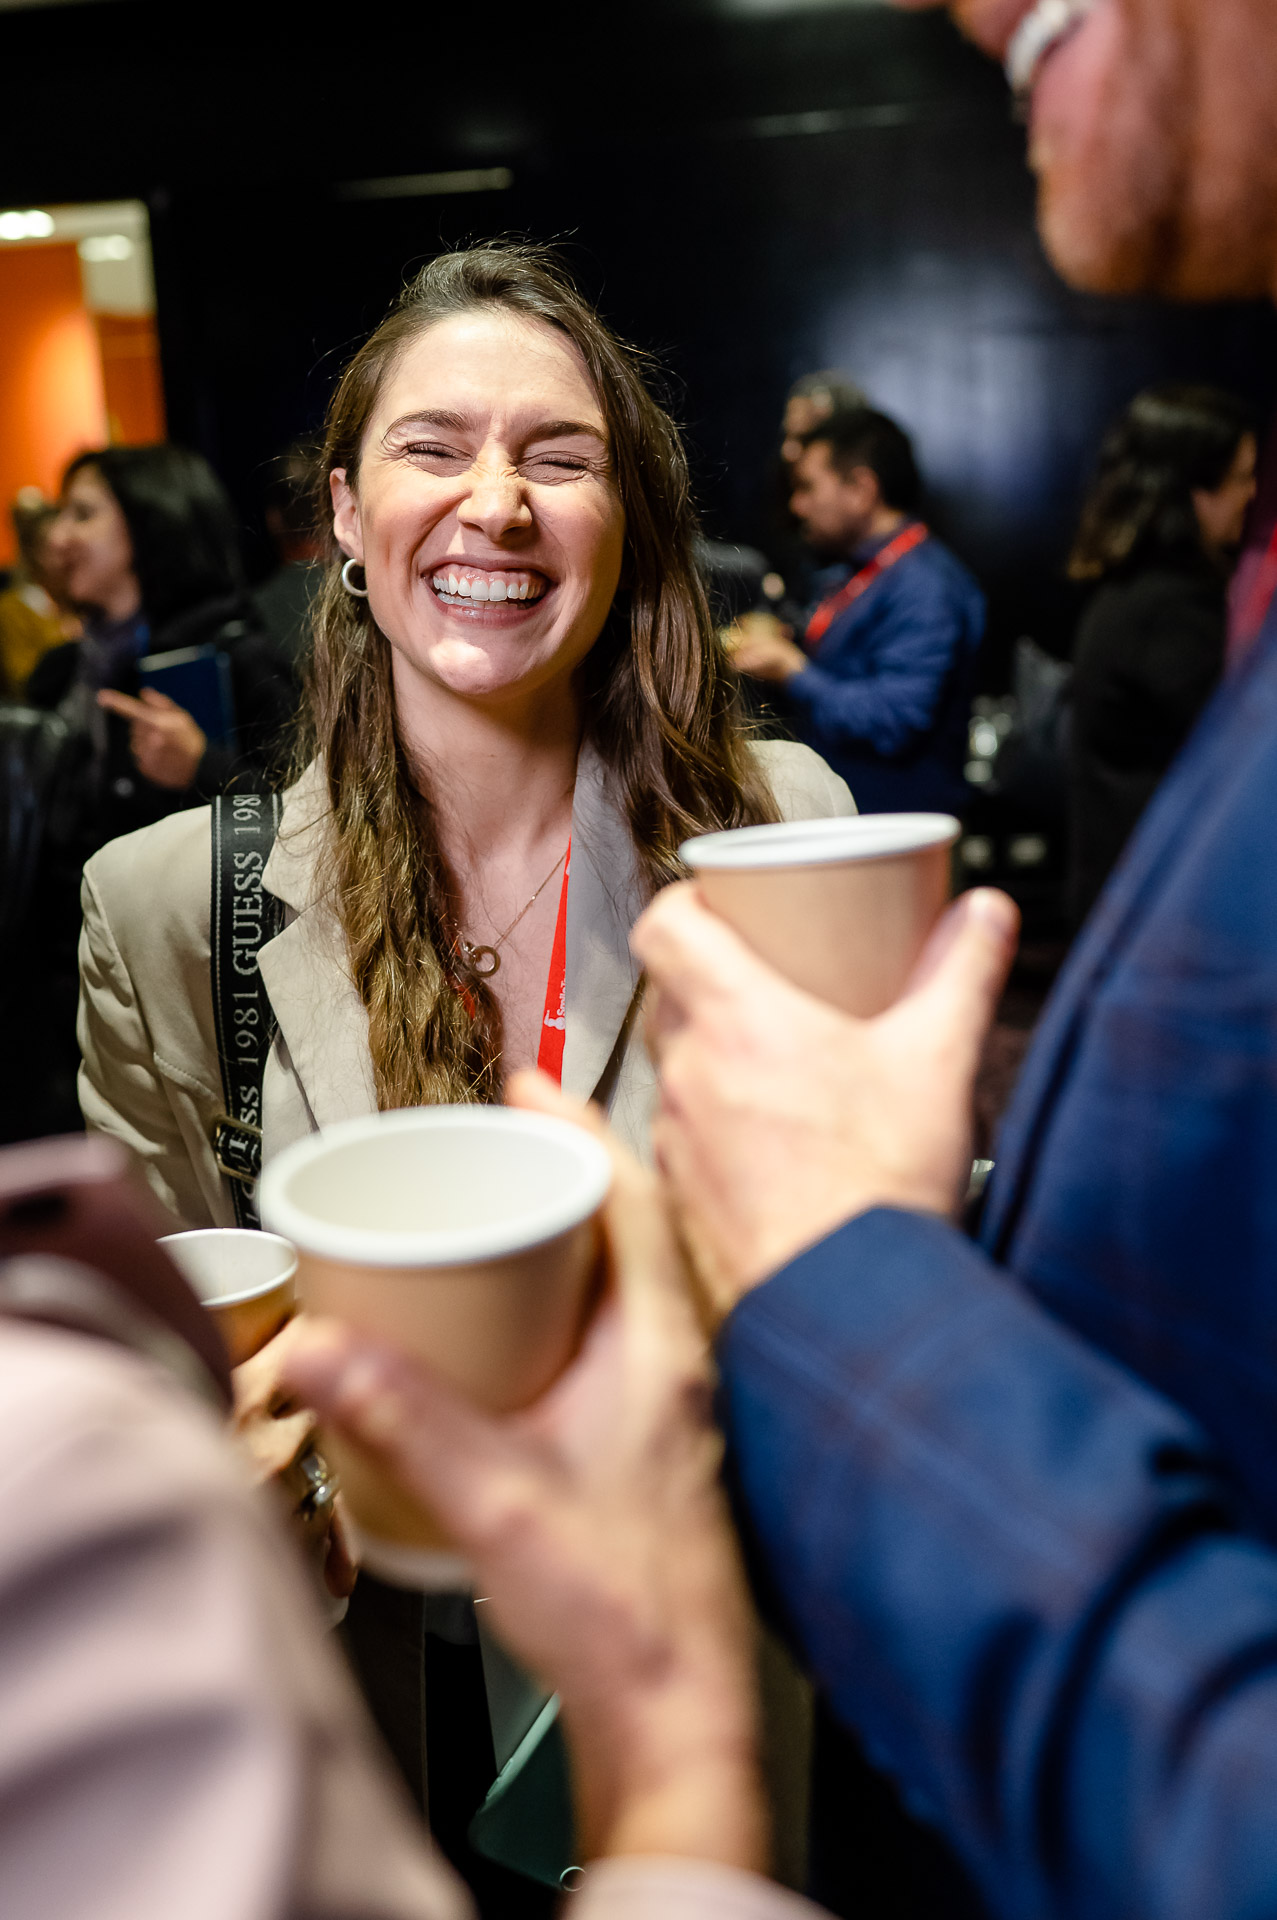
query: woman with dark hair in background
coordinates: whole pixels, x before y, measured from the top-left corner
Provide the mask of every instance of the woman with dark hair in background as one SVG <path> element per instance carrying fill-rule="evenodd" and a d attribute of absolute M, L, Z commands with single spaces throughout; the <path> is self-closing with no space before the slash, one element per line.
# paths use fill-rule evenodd
<path fill-rule="evenodd" d="M 1255 488 L 1257 438 L 1244 403 L 1225 392 L 1204 386 L 1171 384 L 1138 395 L 1108 434 L 1069 562 L 1070 577 L 1097 587 L 1079 626 L 1074 658 L 1071 760 L 1072 848 L 1071 900 L 1078 922 L 1088 913 L 1143 810 L 1221 677 L 1225 653 L 1227 584 Z"/>
<path fill-rule="evenodd" d="M 288 667 L 259 626 L 244 587 L 233 510 L 206 461 L 182 448 L 160 446 L 108 448 L 78 456 L 64 475 L 60 509 L 45 542 L 68 599 L 84 616 L 83 638 L 46 651 L 30 675 L 23 695 L 29 706 L 54 710 L 67 729 L 54 777 L 39 793 L 4 791 L 9 828 L 37 835 L 38 849 L 27 862 L 32 877 L 5 930 L 9 956 L 0 970 L 0 1002 L 15 1054 L 0 1099 L 0 1139 L 64 1131 L 78 1123 L 76 1020 L 80 877 L 85 861 L 109 840 L 210 797 L 237 778 L 250 787 L 283 773 L 270 756 L 279 753 L 299 696 Z M 230 737 L 211 742 L 192 714 L 140 680 L 141 658 L 208 644 L 227 655 L 235 724 Z"/>
<path fill-rule="evenodd" d="M 91 805 L 86 810 L 86 854 L 109 839 L 223 789 L 238 773 L 257 781 L 292 716 L 297 699 L 292 679 L 259 628 L 245 587 L 233 510 L 213 471 L 199 455 L 168 445 L 108 448 L 78 456 L 64 475 L 60 516 L 49 538 L 70 598 L 85 611 L 85 638 L 44 658 L 28 686 L 28 697 L 37 705 L 56 707 L 92 741 Z M 234 735 L 212 742 L 191 714 L 155 689 L 140 686 L 139 659 L 207 644 L 228 655 L 234 708 Z"/>

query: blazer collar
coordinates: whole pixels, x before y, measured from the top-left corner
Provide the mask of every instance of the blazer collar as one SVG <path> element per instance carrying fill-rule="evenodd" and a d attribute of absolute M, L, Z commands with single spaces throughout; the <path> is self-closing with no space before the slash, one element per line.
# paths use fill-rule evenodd
<path fill-rule="evenodd" d="M 565 1091 L 587 1099 L 595 1095 L 640 984 L 641 971 L 629 948 L 629 933 L 646 901 L 628 825 L 610 788 L 604 763 L 588 741 L 581 750 L 573 808 L 571 872 L 568 896 L 565 1012 L 566 1024 L 562 1079 Z"/>
<path fill-rule="evenodd" d="M 320 862 L 328 833 L 329 801 L 321 768 L 314 762 L 285 796 L 279 831 L 262 884 L 290 910 L 284 930 L 260 950 L 262 975 L 289 1054 L 319 1125 L 376 1111 L 366 1012 L 347 969 L 344 939 L 336 914 L 321 893 Z M 602 1080 L 640 984 L 640 970 L 629 949 L 629 931 L 646 901 L 630 834 L 596 750 L 588 742 L 581 750 L 574 801 L 568 910 L 563 1083 L 565 1090 L 588 1099 Z"/>

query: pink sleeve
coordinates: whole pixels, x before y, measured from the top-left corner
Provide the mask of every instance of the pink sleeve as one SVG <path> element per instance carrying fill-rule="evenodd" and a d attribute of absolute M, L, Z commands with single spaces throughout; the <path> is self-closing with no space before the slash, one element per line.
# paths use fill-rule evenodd
<path fill-rule="evenodd" d="M 0 1318 L 0 1843 L 4 1920 L 308 1920 L 467 1920 L 468 1899 L 413 1826 L 381 1768 L 361 1709 L 320 1624 L 275 1512 L 250 1492 L 216 1419 L 155 1366 L 106 1341 Z"/>

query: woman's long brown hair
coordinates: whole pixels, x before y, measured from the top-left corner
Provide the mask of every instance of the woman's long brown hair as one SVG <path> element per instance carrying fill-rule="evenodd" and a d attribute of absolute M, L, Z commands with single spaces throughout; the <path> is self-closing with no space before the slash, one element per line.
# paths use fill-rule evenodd
<path fill-rule="evenodd" d="M 613 472 L 627 522 L 623 586 L 582 671 L 584 729 L 607 767 L 615 798 L 628 821 L 644 882 L 653 891 L 680 873 L 676 847 L 692 833 L 775 819 L 775 803 L 746 746 L 734 692 L 693 557 L 694 518 L 686 459 L 676 427 L 647 389 L 643 356 L 616 338 L 584 300 L 552 253 L 531 244 L 498 243 L 442 255 L 422 270 L 348 366 L 330 405 L 319 477 L 322 513 L 328 511 L 328 475 L 339 467 L 356 486 L 362 440 L 387 374 L 407 344 L 447 316 L 489 307 L 554 327 L 573 342 L 588 369 L 608 426 Z M 316 609 L 303 758 L 320 757 L 333 812 L 323 877 L 345 935 L 352 977 L 365 1005 L 379 1107 L 500 1098 L 500 1012 L 489 989 L 457 959 L 451 883 L 421 773 L 411 771 L 397 727 L 388 642 L 372 621 L 367 601 L 349 596 L 339 581 L 343 555 L 334 546 Z"/>

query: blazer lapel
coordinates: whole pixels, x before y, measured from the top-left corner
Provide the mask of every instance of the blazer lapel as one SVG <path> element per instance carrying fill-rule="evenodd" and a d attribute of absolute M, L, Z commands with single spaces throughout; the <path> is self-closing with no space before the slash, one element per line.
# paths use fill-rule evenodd
<path fill-rule="evenodd" d="M 291 911 L 284 930 L 260 950 L 261 972 L 289 1054 L 315 1118 L 320 1125 L 376 1111 L 365 1010 L 347 971 L 344 940 L 335 914 L 319 892 L 318 868 L 326 831 L 328 802 L 320 773 L 313 765 L 286 796 L 279 834 L 264 875 L 264 886 Z M 607 790 L 604 770 L 594 748 L 582 748 L 573 810 L 571 871 L 568 899 L 563 1086 L 580 1097 L 591 1098 L 606 1070 L 640 983 L 641 971 L 629 948 L 629 931 L 646 901 L 627 824 Z"/>
<path fill-rule="evenodd" d="M 640 984 L 641 971 L 629 948 L 629 931 L 646 903 L 627 823 L 607 789 L 604 769 L 595 749 L 587 743 L 580 756 L 573 811 L 571 870 L 568 896 L 565 1012 L 566 1020 L 562 1081 L 565 1090 L 585 1099 L 593 1095 L 604 1073 Z"/>
<path fill-rule="evenodd" d="M 1159 895 L 1159 889 L 1219 777 L 1221 761 L 1232 764 L 1257 704 L 1265 710 L 1260 720 L 1265 732 L 1271 725 L 1267 712 L 1277 675 L 1277 622 L 1274 618 L 1238 672 L 1220 690 L 1178 762 L 1151 803 L 1075 947 L 1048 1003 L 997 1143 L 997 1166 L 980 1232 L 981 1243 L 994 1257 L 1005 1261 L 1034 1172 L 1038 1151 L 1071 1063 L 1097 983 L 1108 973 Z"/>
<path fill-rule="evenodd" d="M 324 1126 L 377 1111 L 368 1040 L 367 1013 L 347 970 L 344 937 L 335 913 L 319 891 L 318 867 L 327 828 L 328 801 L 319 769 L 312 765 L 285 797 L 279 833 L 262 879 L 266 889 L 285 904 L 288 914 L 284 930 L 261 949 L 258 964 L 289 1055 L 317 1124 Z"/>

